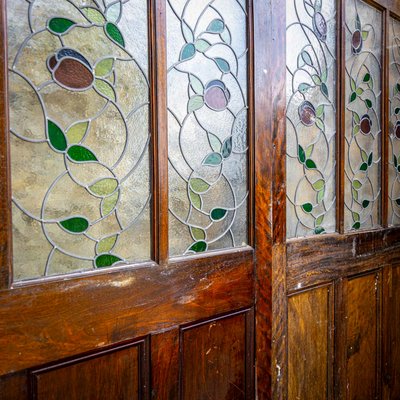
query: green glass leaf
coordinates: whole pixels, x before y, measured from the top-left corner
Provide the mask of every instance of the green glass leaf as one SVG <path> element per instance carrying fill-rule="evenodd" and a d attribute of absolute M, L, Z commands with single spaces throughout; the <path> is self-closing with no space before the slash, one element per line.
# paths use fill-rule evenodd
<path fill-rule="evenodd" d="M 315 162 L 311 159 L 307 159 L 305 164 L 308 169 L 316 169 L 317 167 Z"/>
<path fill-rule="evenodd" d="M 67 138 L 69 143 L 79 143 L 84 137 L 87 131 L 89 126 L 89 121 L 84 121 L 86 122 L 79 122 L 73 125 L 67 130 L 66 135 Z"/>
<path fill-rule="evenodd" d="M 325 229 L 323 227 L 319 226 L 315 228 L 315 234 L 317 234 L 317 235 L 325 233 Z"/>
<path fill-rule="evenodd" d="M 116 99 L 116 96 L 114 90 L 114 88 L 107 82 L 103 80 L 99 79 L 95 79 L 95 85 L 94 85 L 96 89 L 99 93 L 100 94 L 108 99 L 113 100 L 115 103 Z"/>
<path fill-rule="evenodd" d="M 89 224 L 88 220 L 82 217 L 73 217 L 59 222 L 60 225 L 66 230 L 72 233 L 81 233 L 85 232 L 88 228 Z"/>
<path fill-rule="evenodd" d="M 353 92 L 350 97 L 350 102 L 352 102 L 356 100 L 357 96 L 356 92 Z"/>
<path fill-rule="evenodd" d="M 197 253 L 205 252 L 206 251 L 208 246 L 206 242 L 204 241 L 199 241 L 195 243 L 188 249 L 191 251 L 193 251 Z"/>
<path fill-rule="evenodd" d="M 229 45 L 231 45 L 232 40 L 231 35 L 229 31 L 230 30 L 225 29 L 220 35 L 221 39 L 226 43 Z"/>
<path fill-rule="evenodd" d="M 393 159 L 394 165 L 397 169 L 398 163 L 398 161 L 396 156 L 394 154 Z"/>
<path fill-rule="evenodd" d="M 351 88 L 351 89 L 354 93 L 355 92 L 357 87 L 356 88 L 356 83 L 354 79 L 352 77 L 350 82 Z"/>
<path fill-rule="evenodd" d="M 119 235 L 115 235 L 103 239 L 100 241 L 98 243 L 96 247 L 96 252 L 101 254 L 102 253 L 107 253 L 112 250 L 117 240 L 118 236 Z"/>
<path fill-rule="evenodd" d="M 219 166 L 222 162 L 223 158 L 222 158 L 221 154 L 217 153 L 212 153 L 208 155 L 207 156 L 203 161 L 203 165 L 214 166 Z"/>
<path fill-rule="evenodd" d="M 123 36 L 118 27 L 114 24 L 110 22 L 108 22 L 105 27 L 106 32 L 111 39 L 115 42 L 123 47 L 125 47 L 125 42 Z"/>
<path fill-rule="evenodd" d="M 198 194 L 194 192 L 190 189 L 189 192 L 189 197 L 192 205 L 196 208 L 200 210 L 202 209 L 202 203 L 201 196 Z"/>
<path fill-rule="evenodd" d="M 397 92 L 400 92 L 400 83 L 398 83 L 396 84 Z"/>
<path fill-rule="evenodd" d="M 358 230 L 362 227 L 361 226 L 360 222 L 356 222 L 352 227 L 353 229 Z"/>
<path fill-rule="evenodd" d="M 395 200 L 397 205 L 400 206 L 400 198 L 399 198 Z"/>
<path fill-rule="evenodd" d="M 106 20 L 103 15 L 100 11 L 94 8 L 90 7 L 85 7 L 81 9 L 90 22 L 95 23 L 93 24 L 103 25 L 106 21 Z"/>
<path fill-rule="evenodd" d="M 188 43 L 184 45 L 181 51 L 179 59 L 181 61 L 183 61 L 191 59 L 195 56 L 196 50 L 195 45 L 192 43 Z"/>
<path fill-rule="evenodd" d="M 316 112 L 316 116 L 317 118 L 321 118 L 324 114 L 325 105 L 321 105 L 317 107 Z"/>
<path fill-rule="evenodd" d="M 369 34 L 369 31 L 367 31 L 363 30 L 362 33 L 362 38 L 364 41 L 368 38 Z"/>
<path fill-rule="evenodd" d="M 309 145 L 306 149 L 306 158 L 309 158 L 312 154 L 314 147 L 313 143 L 312 145 Z"/>
<path fill-rule="evenodd" d="M 322 82 L 320 77 L 319 76 L 315 74 L 315 75 L 312 76 L 312 79 L 315 84 L 319 86 L 320 86 Z"/>
<path fill-rule="evenodd" d="M 317 12 L 321 12 L 322 6 L 322 0 L 315 0 L 314 5 L 314 10 Z"/>
<path fill-rule="evenodd" d="M 211 147 L 214 152 L 220 152 L 221 150 L 222 144 L 219 138 L 215 135 L 211 133 L 208 133 L 208 139 Z"/>
<path fill-rule="evenodd" d="M 354 112 L 353 115 L 353 119 L 356 124 L 359 124 L 360 122 L 360 118 L 358 114 Z"/>
<path fill-rule="evenodd" d="M 189 78 L 190 80 L 190 84 L 194 92 L 201 95 L 204 93 L 204 87 L 201 81 L 195 76 L 191 74 L 190 74 Z"/>
<path fill-rule="evenodd" d="M 400 165 L 398 165 L 397 170 L 399 173 L 400 171 Z"/>
<path fill-rule="evenodd" d="M 211 211 L 210 215 L 212 220 L 215 221 L 219 221 L 225 218 L 228 212 L 228 210 L 220 208 L 215 208 Z"/>
<path fill-rule="evenodd" d="M 312 87 L 309 84 L 305 83 L 301 83 L 298 88 L 299 91 L 304 94 L 305 93 Z"/>
<path fill-rule="evenodd" d="M 355 125 L 353 128 L 353 134 L 356 135 L 360 132 L 360 127 L 359 125 Z"/>
<path fill-rule="evenodd" d="M 316 219 L 315 224 L 317 226 L 318 226 L 322 225 L 325 216 L 323 215 L 321 215 Z"/>
<path fill-rule="evenodd" d="M 301 57 L 305 64 L 312 66 L 313 64 L 312 59 L 310 55 L 307 51 L 306 52 L 305 50 L 301 52 Z"/>
<path fill-rule="evenodd" d="M 68 149 L 67 153 L 69 157 L 72 161 L 81 162 L 97 161 L 97 159 L 93 153 L 88 149 L 85 147 L 78 145 L 73 145 Z"/>
<path fill-rule="evenodd" d="M 365 102 L 365 103 L 367 107 L 367 108 L 371 109 L 373 106 L 372 101 L 370 99 L 366 99 Z"/>
<path fill-rule="evenodd" d="M 367 208 L 369 206 L 370 202 L 369 200 L 364 200 L 362 203 L 363 208 Z"/>
<path fill-rule="evenodd" d="M 225 27 L 225 26 L 224 22 L 220 19 L 215 19 L 208 25 L 207 30 L 207 32 L 212 33 L 221 33 L 224 31 Z"/>
<path fill-rule="evenodd" d="M 358 193 L 353 187 L 352 189 L 352 196 L 355 201 L 358 201 L 358 197 L 359 197 Z"/>
<path fill-rule="evenodd" d="M 328 75 L 328 70 L 326 69 L 322 72 L 321 77 L 322 82 L 326 83 Z"/>
<path fill-rule="evenodd" d="M 362 95 L 364 92 L 365 91 L 361 88 L 357 88 L 356 93 L 358 96 Z"/>
<path fill-rule="evenodd" d="M 218 58 L 214 58 L 214 60 L 216 64 L 220 70 L 221 72 L 225 73 L 229 73 L 230 71 L 230 66 L 228 62 L 225 59 L 217 57 Z"/>
<path fill-rule="evenodd" d="M 65 136 L 63 132 L 53 121 L 49 120 L 47 121 L 48 131 L 48 135 L 50 143 L 53 148 L 54 149 L 58 151 L 64 152 L 66 150 L 67 146 L 67 141 Z"/>
<path fill-rule="evenodd" d="M 306 203 L 301 206 L 302 210 L 307 213 L 311 213 L 313 210 L 313 205 L 310 203 Z"/>
<path fill-rule="evenodd" d="M 103 268 L 110 267 L 117 263 L 122 261 L 122 259 L 114 255 L 110 254 L 103 254 L 96 257 L 95 264 L 97 268 Z"/>
<path fill-rule="evenodd" d="M 320 130 L 324 132 L 325 130 L 325 125 L 323 121 L 321 119 L 317 118 L 316 117 L 315 124 Z"/>
<path fill-rule="evenodd" d="M 397 115 L 400 114 L 400 108 L 396 108 L 395 110 L 395 114 Z"/>
<path fill-rule="evenodd" d="M 51 18 L 48 24 L 48 27 L 50 31 L 56 34 L 61 34 L 65 33 L 70 29 L 76 24 L 75 22 L 69 19 L 65 18 Z"/>
<path fill-rule="evenodd" d="M 373 162 L 373 153 L 371 152 L 370 156 L 369 154 L 368 162 L 368 166 L 371 166 Z"/>
<path fill-rule="evenodd" d="M 363 163 L 360 167 L 360 171 L 367 171 L 368 167 L 368 164 L 367 163 Z"/>
<path fill-rule="evenodd" d="M 90 191 L 94 194 L 101 197 L 107 196 L 111 194 L 116 190 L 118 186 L 118 182 L 116 179 L 110 178 L 105 178 L 98 181 L 89 187 Z"/>
<path fill-rule="evenodd" d="M 368 157 L 367 153 L 363 150 L 361 152 L 362 159 L 365 163 L 366 162 L 368 161 Z"/>
<path fill-rule="evenodd" d="M 190 227 L 193 238 L 197 241 L 204 241 L 206 237 L 205 231 L 203 229 L 195 227 Z"/>
<path fill-rule="evenodd" d="M 182 27 L 182 31 L 186 42 L 192 43 L 194 40 L 194 35 L 192 30 L 187 23 L 183 20 L 181 25 Z"/>
<path fill-rule="evenodd" d="M 360 215 L 358 213 L 354 212 L 352 212 L 352 215 L 353 221 L 358 222 L 360 221 Z"/>
<path fill-rule="evenodd" d="M 364 82 L 366 83 L 370 81 L 371 79 L 371 75 L 368 73 L 367 72 L 364 76 L 363 81 Z"/>
<path fill-rule="evenodd" d="M 210 185 L 202 179 L 200 178 L 194 178 L 190 179 L 190 186 L 193 191 L 198 194 L 201 194 L 207 192 L 207 191 L 210 187 Z"/>
<path fill-rule="evenodd" d="M 232 151 L 232 136 L 224 140 L 221 150 L 221 153 L 224 159 L 228 158 L 231 155 Z"/>
<path fill-rule="evenodd" d="M 317 203 L 319 204 L 324 200 L 325 196 L 325 189 L 322 189 L 322 190 L 318 192 L 317 197 Z"/>
<path fill-rule="evenodd" d="M 114 63 L 114 59 L 110 58 L 108 58 L 100 61 L 96 64 L 95 69 L 95 75 L 98 77 L 104 77 L 109 75 L 112 71 L 112 70 Z"/>
<path fill-rule="evenodd" d="M 196 39 L 195 46 L 196 50 L 202 53 L 206 52 L 209 49 L 211 45 L 209 42 L 203 39 L 198 39 L 197 41 Z"/>
<path fill-rule="evenodd" d="M 101 208 L 102 216 L 105 216 L 110 214 L 115 208 L 118 202 L 119 196 L 119 192 L 115 192 L 110 196 L 103 199 L 101 204 Z"/>
<path fill-rule="evenodd" d="M 107 20 L 110 22 L 117 22 L 121 15 L 122 10 L 121 3 L 119 0 L 117 3 L 111 4 L 111 5 L 107 7 L 106 12 L 105 12 Z"/>
<path fill-rule="evenodd" d="M 322 83 L 321 86 L 321 90 L 324 95 L 328 98 L 329 96 L 329 91 L 327 85 L 324 83 Z"/>
<path fill-rule="evenodd" d="M 306 155 L 304 149 L 299 144 L 298 149 L 298 158 L 301 163 L 302 163 L 303 165 L 306 160 Z"/>
<path fill-rule="evenodd" d="M 203 96 L 199 95 L 195 95 L 191 97 L 190 98 L 188 104 L 188 112 L 189 114 L 198 110 L 203 107 L 204 103 L 204 101 Z"/>
<path fill-rule="evenodd" d="M 323 189 L 325 185 L 325 181 L 323 179 L 319 179 L 321 180 L 318 180 L 312 185 L 314 189 L 314 190 L 319 191 Z"/>
<path fill-rule="evenodd" d="M 357 190 L 358 190 L 362 187 L 362 183 L 358 180 L 354 180 L 352 184 L 353 188 Z"/>
<path fill-rule="evenodd" d="M 361 30 L 361 23 L 359 15 L 358 14 L 356 15 L 355 26 L 357 30 Z"/>

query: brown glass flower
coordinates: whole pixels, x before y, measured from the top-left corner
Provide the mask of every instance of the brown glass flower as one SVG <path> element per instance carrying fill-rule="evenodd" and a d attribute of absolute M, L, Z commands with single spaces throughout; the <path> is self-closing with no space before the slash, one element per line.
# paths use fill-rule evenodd
<path fill-rule="evenodd" d="M 369 135 L 371 132 L 372 126 L 372 122 L 370 117 L 366 114 L 361 118 L 360 125 L 360 131 L 365 135 Z"/>
<path fill-rule="evenodd" d="M 204 94 L 204 100 L 206 105 L 213 110 L 217 111 L 221 111 L 225 110 L 228 105 L 231 96 L 229 91 L 226 87 L 225 83 L 220 80 L 214 80 L 209 82 L 206 86 Z"/>
<path fill-rule="evenodd" d="M 308 101 L 304 101 L 299 107 L 298 111 L 301 122 L 306 126 L 311 126 L 315 123 L 316 115 L 316 111 L 314 106 Z"/>
<path fill-rule="evenodd" d="M 327 37 L 327 25 L 326 21 L 324 17 L 320 12 L 316 12 L 314 15 L 313 20 L 313 28 L 314 32 L 320 41 L 321 41 L 325 42 Z"/>
<path fill-rule="evenodd" d="M 352 50 L 354 54 L 358 54 L 361 52 L 363 43 L 361 31 L 359 30 L 357 30 L 353 33 L 352 38 Z"/>
<path fill-rule="evenodd" d="M 396 138 L 400 139 L 400 121 L 397 121 L 395 127 L 395 134 Z"/>

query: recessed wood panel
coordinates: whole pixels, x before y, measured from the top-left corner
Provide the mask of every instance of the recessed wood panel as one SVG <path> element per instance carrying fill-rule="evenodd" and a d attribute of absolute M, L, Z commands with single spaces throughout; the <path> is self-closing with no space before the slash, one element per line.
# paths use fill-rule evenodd
<path fill-rule="evenodd" d="M 104 352 L 97 356 L 92 356 L 70 361 L 48 368 L 33 372 L 33 397 L 39 400 L 97 400 L 124 399 L 134 400 L 140 398 L 141 386 L 140 372 L 141 366 L 141 345 L 137 344 L 122 348 L 116 351 Z"/>
<path fill-rule="evenodd" d="M 392 371 L 391 373 L 392 377 L 391 388 L 391 399 L 400 399 L 400 266 L 392 269 L 392 284 L 390 309 L 385 311 L 390 313 L 389 318 L 391 325 L 392 338 L 391 339 L 391 367 Z"/>
<path fill-rule="evenodd" d="M 200 400 L 205 399 L 222 400 L 237 400 L 246 399 L 246 352 L 246 314 L 242 313 L 230 317 L 222 318 L 184 329 L 181 334 L 182 357 L 181 364 L 181 387 L 183 400 Z"/>
<path fill-rule="evenodd" d="M 378 335 L 377 337 L 378 328 L 379 294 L 378 275 L 374 273 L 369 275 L 349 280 L 347 285 L 347 299 L 346 303 L 347 311 L 346 345 L 347 363 L 347 382 L 346 386 L 348 399 L 374 399 L 379 394 L 377 375 L 377 369 L 379 357 Z"/>
<path fill-rule="evenodd" d="M 330 398 L 331 372 L 330 340 L 331 318 L 332 309 L 331 304 L 331 286 L 310 290 L 289 298 L 288 305 L 288 373 L 289 377 L 288 394 L 288 399 L 317 400 Z"/>

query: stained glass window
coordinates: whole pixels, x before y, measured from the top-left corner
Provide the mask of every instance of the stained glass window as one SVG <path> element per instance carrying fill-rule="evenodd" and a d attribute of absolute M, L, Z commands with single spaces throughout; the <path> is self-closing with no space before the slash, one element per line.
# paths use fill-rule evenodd
<path fill-rule="evenodd" d="M 361 0 L 346 1 L 346 76 L 345 155 L 345 230 L 355 230 L 372 228 L 380 226 L 381 168 L 381 86 L 382 32 L 382 13 Z"/>
<path fill-rule="evenodd" d="M 147 0 L 104 0 L 100 1 L 64 0 L 9 1 L 8 14 L 9 94 L 13 216 L 14 279 L 19 280 L 120 265 L 150 259 L 150 219 L 149 122 L 148 43 Z"/>
<path fill-rule="evenodd" d="M 287 107 L 286 133 L 287 137 L 287 234 L 289 238 L 332 232 L 336 230 L 335 215 L 336 194 L 335 189 L 336 107 L 336 0 L 318 0 L 312 1 L 290 0 L 286 2 L 287 8 L 287 83 L 286 87 Z"/>
<path fill-rule="evenodd" d="M 389 29 L 389 60 L 390 64 L 389 87 L 389 167 L 389 210 L 388 214 L 389 220 L 389 225 L 400 225 L 400 21 L 391 17 Z"/>
<path fill-rule="evenodd" d="M 200 253 L 205 251 L 241 246 L 247 244 L 247 200 L 248 196 L 247 173 L 247 118 L 248 110 L 247 87 L 248 70 L 247 27 L 247 6 L 245 0 L 189 0 L 185 1 L 167 0 L 168 105 L 169 151 L 169 195 L 170 223 L 169 228 L 170 254 L 174 256 Z"/>

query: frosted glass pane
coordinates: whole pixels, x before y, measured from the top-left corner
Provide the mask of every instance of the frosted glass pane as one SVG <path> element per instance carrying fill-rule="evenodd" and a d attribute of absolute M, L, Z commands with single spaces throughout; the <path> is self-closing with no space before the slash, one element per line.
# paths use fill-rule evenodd
<path fill-rule="evenodd" d="M 389 172 L 389 213 L 388 211 L 389 223 L 391 226 L 400 224 L 400 21 L 390 17 L 389 36 L 389 55 L 390 59 L 389 92 Z"/>
<path fill-rule="evenodd" d="M 345 230 L 351 230 L 368 229 L 378 227 L 380 223 L 381 181 L 380 176 L 381 166 L 381 83 L 382 35 L 382 12 L 359 0 L 346 1 L 346 76 L 345 155 Z"/>
<path fill-rule="evenodd" d="M 114 266 L 150 259 L 150 191 L 148 45 L 147 0 L 103 1 L 63 0 L 14 0 L 8 2 L 9 85 L 13 218 L 14 280 L 21 280 Z"/>
<path fill-rule="evenodd" d="M 288 0 L 286 4 L 287 8 L 287 79 L 286 93 L 287 103 L 287 122 L 286 126 L 287 144 L 287 234 L 289 238 L 334 232 L 336 228 L 335 208 L 336 200 L 335 184 L 336 110 L 336 0 L 308 1 L 300 0 Z"/>
<path fill-rule="evenodd" d="M 170 220 L 169 226 L 170 254 L 174 256 L 200 253 L 205 251 L 242 246 L 247 243 L 247 199 L 248 195 L 247 174 L 247 115 L 248 111 L 247 88 L 247 15 L 244 3 L 234 0 L 169 0 L 167 5 L 167 23 L 169 150 L 169 198 Z"/>

